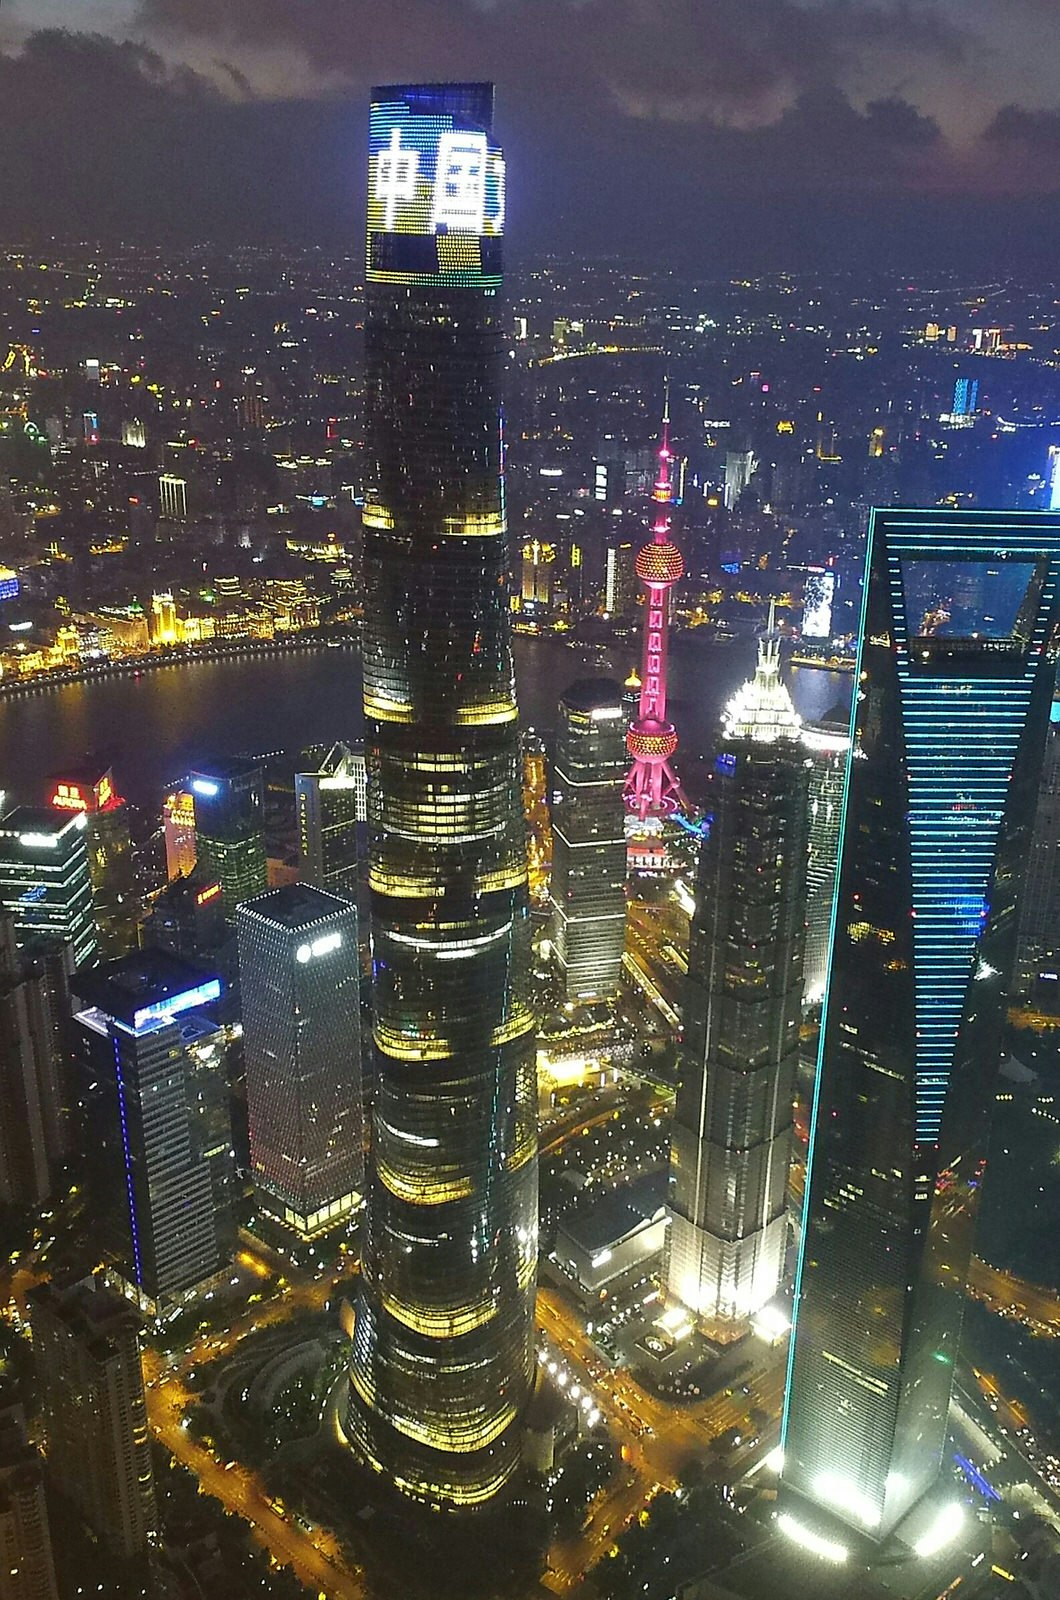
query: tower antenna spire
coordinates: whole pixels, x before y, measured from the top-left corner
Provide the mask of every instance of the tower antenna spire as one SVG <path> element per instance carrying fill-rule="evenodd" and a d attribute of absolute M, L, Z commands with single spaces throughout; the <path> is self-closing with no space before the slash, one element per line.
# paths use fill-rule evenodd
<path fill-rule="evenodd" d="M 671 509 L 673 498 L 670 438 L 670 385 L 667 377 L 658 457 L 659 467 L 652 494 L 656 512 L 652 526 L 652 539 L 639 551 L 634 569 L 647 590 L 644 604 L 641 685 L 638 713 L 627 732 L 626 745 L 632 760 L 625 787 L 626 809 L 643 824 L 650 818 L 660 819 L 686 808 L 685 796 L 669 761 L 678 745 L 677 733 L 666 712 L 670 589 L 684 574 L 683 556 L 671 538 Z"/>

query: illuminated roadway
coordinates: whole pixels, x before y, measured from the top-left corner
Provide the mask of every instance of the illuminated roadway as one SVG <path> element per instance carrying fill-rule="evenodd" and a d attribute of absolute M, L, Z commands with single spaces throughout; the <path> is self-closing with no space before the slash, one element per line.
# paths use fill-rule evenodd
<path fill-rule="evenodd" d="M 580 1387 L 588 1391 L 607 1420 L 620 1455 L 613 1478 L 593 1502 L 581 1532 L 552 1546 L 545 1583 L 556 1592 L 565 1593 L 607 1552 L 627 1523 L 643 1509 L 657 1485 L 672 1490 L 682 1469 L 692 1456 L 702 1458 L 712 1441 L 734 1428 L 750 1433 L 749 1408 L 761 1408 L 773 1420 L 779 1419 L 784 1377 L 784 1351 L 768 1352 L 759 1344 L 760 1369 L 748 1378 L 750 1395 L 717 1393 L 687 1406 L 671 1405 L 645 1390 L 627 1371 L 608 1369 L 582 1329 L 578 1315 L 553 1288 L 540 1287 L 537 1300 L 538 1323 Z M 743 1458 L 738 1450 L 725 1456 L 726 1474 L 733 1472 Z"/>

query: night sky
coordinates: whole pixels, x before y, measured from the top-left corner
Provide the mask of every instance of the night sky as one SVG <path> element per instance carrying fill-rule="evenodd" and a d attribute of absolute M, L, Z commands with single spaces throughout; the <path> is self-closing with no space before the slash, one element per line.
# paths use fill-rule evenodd
<path fill-rule="evenodd" d="M 881 263 L 907 270 L 1052 268 L 1060 255 L 1060 55 L 1056 38 L 1059 0 L 354 0 L 0 0 L 0 244 L 48 235 L 173 241 L 286 241 L 357 249 L 368 86 L 375 81 L 491 76 L 498 84 L 498 127 L 510 160 L 509 232 L 525 257 L 556 249 L 620 255 L 705 271 Z"/>

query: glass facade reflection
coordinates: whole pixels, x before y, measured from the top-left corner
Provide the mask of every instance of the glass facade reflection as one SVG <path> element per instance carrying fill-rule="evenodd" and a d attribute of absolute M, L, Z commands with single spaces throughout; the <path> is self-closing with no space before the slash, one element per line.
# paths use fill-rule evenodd
<path fill-rule="evenodd" d="M 372 1112 L 362 1279 L 355 1312 L 346 1434 L 355 1450 L 408 1493 L 440 1505 L 472 1505 L 493 1495 L 517 1465 L 521 1419 L 531 1391 L 537 1224 L 535 1024 L 529 1001 L 527 851 L 510 638 L 500 405 L 499 237 L 503 166 L 491 139 L 492 87 L 460 84 L 381 89 L 373 95 L 369 173 L 365 548 L 364 703 L 369 784 L 369 871 L 374 959 L 373 1001 L 377 1083 Z"/>
<path fill-rule="evenodd" d="M 827 1517 L 874 1541 L 887 1540 L 935 1481 L 942 1457 L 974 1222 L 983 1174 L 1007 991 L 1015 950 L 1017 901 L 1034 813 L 1056 666 L 1060 518 L 1051 513 L 874 512 L 859 674 L 840 846 L 839 879 L 811 1139 L 806 1228 L 799 1270 L 784 1430 L 784 1491 L 815 1524 Z"/>

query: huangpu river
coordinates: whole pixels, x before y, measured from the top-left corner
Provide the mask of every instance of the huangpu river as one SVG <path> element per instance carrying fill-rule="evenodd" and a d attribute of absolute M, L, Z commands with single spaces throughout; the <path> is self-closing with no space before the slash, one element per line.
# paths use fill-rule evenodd
<path fill-rule="evenodd" d="M 309 744 L 361 736 L 359 656 L 355 648 L 325 648 L 188 663 L 90 682 L 66 684 L 37 694 L 0 701 L 0 786 L 11 801 L 40 802 L 48 775 L 92 752 L 112 762 L 120 789 L 136 804 L 156 812 L 163 788 L 199 762 L 224 755 L 300 749 Z M 691 777 L 697 762 L 711 757 L 723 704 L 754 668 L 754 641 L 719 644 L 680 634 L 671 645 L 670 706 L 681 740 L 676 765 Z M 558 697 L 577 677 L 609 675 L 624 680 L 639 653 L 635 639 L 604 649 L 572 648 L 555 636 L 515 638 L 517 682 L 523 724 L 545 732 L 553 728 Z M 798 710 L 808 719 L 820 718 L 839 702 L 849 704 L 851 677 L 796 667 L 788 678 Z"/>

